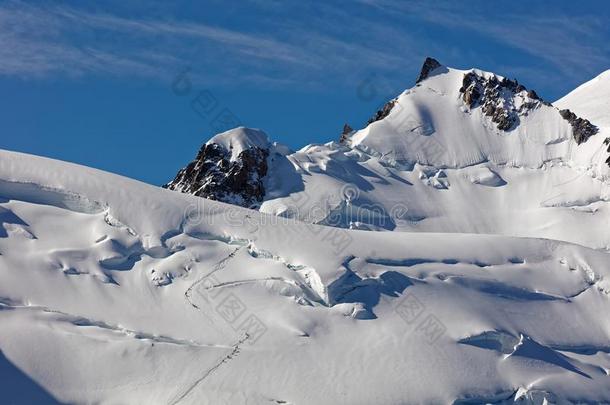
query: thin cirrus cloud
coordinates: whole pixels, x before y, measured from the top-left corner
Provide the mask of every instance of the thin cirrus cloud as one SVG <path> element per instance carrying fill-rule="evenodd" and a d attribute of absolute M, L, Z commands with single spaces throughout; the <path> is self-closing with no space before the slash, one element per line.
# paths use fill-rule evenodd
<path fill-rule="evenodd" d="M 135 75 L 165 79 L 186 66 L 194 67 L 196 71 L 205 72 L 206 79 L 218 81 L 224 76 L 232 80 L 257 81 L 261 83 L 315 83 L 322 79 L 347 78 L 346 71 L 365 70 L 385 70 L 389 67 L 400 65 L 404 59 L 391 50 L 382 50 L 375 46 L 308 30 L 301 26 L 277 26 L 263 34 L 234 30 L 202 23 L 155 19 L 133 19 L 107 13 L 96 13 L 60 6 L 37 7 L 18 2 L 10 2 L 0 7 L 0 74 L 27 78 L 57 75 L 79 76 L 89 74 Z"/>
<path fill-rule="evenodd" d="M 403 88 L 411 82 L 423 58 L 428 55 L 437 56 L 444 62 L 460 67 L 470 63 L 524 79 L 539 86 L 553 88 L 578 84 L 610 66 L 610 54 L 605 45 L 608 29 L 601 17 L 587 15 L 567 16 L 558 11 L 524 13 L 512 8 L 497 14 L 482 6 L 465 7 L 449 1 L 426 2 L 387 0 L 358 0 L 348 7 L 331 2 L 313 5 L 287 0 L 281 3 L 250 1 L 241 12 L 242 23 L 239 28 L 171 17 L 145 17 L 129 18 L 115 13 L 99 12 L 52 3 L 36 6 L 19 1 L 10 1 L 0 5 L 0 75 L 21 77 L 78 76 L 93 74 L 154 78 L 166 81 L 188 66 L 200 81 L 238 85 L 246 83 L 262 86 L 327 86 L 354 85 L 373 72 L 390 86 Z M 493 52 L 476 46 L 491 40 Z M 512 57 L 515 50 L 529 56 L 521 58 Z M 453 33 L 469 33 L 466 39 Z M 433 30 L 445 31 L 444 36 Z"/>
<path fill-rule="evenodd" d="M 525 9 L 519 10 L 516 3 L 510 7 L 499 9 L 497 3 L 471 3 L 467 6 L 457 2 L 449 1 L 427 2 L 387 0 L 359 0 L 360 2 L 387 14 L 413 18 L 452 30 L 462 30 L 493 40 L 501 46 L 509 49 L 517 49 L 530 55 L 532 59 L 546 61 L 563 79 L 582 80 L 582 75 L 593 75 L 609 67 L 610 55 L 605 44 L 610 33 L 604 17 L 590 12 L 595 8 L 582 7 L 581 15 L 568 15 L 560 10 L 556 4 L 543 10 L 524 5 Z M 526 68 L 525 64 L 521 66 L 516 66 L 515 70 L 523 72 Z"/>
<path fill-rule="evenodd" d="M 67 8 L 38 8 L 13 2 L 9 7 L 0 8 L 0 73 L 7 75 L 30 76 L 43 76 L 56 73 L 79 75 L 92 72 L 104 72 L 116 74 L 158 75 L 188 55 L 188 45 L 180 42 L 205 39 L 223 45 L 236 45 L 230 49 L 235 53 L 256 55 L 260 58 L 269 57 L 286 62 L 297 59 L 292 51 L 286 47 L 271 40 L 249 37 L 239 33 L 202 25 L 169 23 L 158 21 L 136 21 L 106 14 L 92 14 Z M 267 52 L 256 54 L 255 49 L 273 49 L 273 56 Z"/>

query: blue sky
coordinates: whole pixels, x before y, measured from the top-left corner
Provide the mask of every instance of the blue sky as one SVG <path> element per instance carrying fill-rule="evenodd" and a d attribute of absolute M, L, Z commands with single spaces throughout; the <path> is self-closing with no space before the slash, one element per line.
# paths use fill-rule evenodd
<path fill-rule="evenodd" d="M 426 56 L 433 56 L 446 65 L 458 68 L 476 67 L 516 79 L 552 101 L 610 67 L 610 3 L 580 1 L 528 2 L 419 2 L 388 0 L 332 1 L 309 2 L 288 0 L 214 1 L 109 1 L 101 2 L 0 2 L 0 117 L 3 126 L 0 147 L 81 163 L 160 185 L 168 180 L 195 155 L 200 145 L 212 136 L 216 129 L 233 122 L 265 130 L 273 139 L 297 149 L 307 144 L 337 139 L 345 122 L 360 128 L 380 104 L 412 85 Z"/>

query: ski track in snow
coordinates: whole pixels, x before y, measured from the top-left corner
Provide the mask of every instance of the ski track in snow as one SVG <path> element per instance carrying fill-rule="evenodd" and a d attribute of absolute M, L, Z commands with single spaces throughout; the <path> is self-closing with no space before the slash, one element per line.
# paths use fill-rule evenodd
<path fill-rule="evenodd" d="M 250 337 L 247 333 L 241 338 L 232 346 L 232 350 L 228 354 L 223 357 L 213 366 L 205 371 L 202 376 L 198 379 L 190 386 L 189 386 L 185 392 L 181 394 L 174 400 L 170 402 L 171 405 L 175 405 L 182 401 L 191 394 L 191 392 L 201 384 L 207 378 L 224 364 L 226 364 L 233 359 L 239 354 L 241 345 Z"/>
<path fill-rule="evenodd" d="M 211 271 L 195 281 L 184 293 L 185 298 L 190 305 L 197 310 L 201 310 L 201 308 L 191 300 L 192 293 L 195 288 L 204 281 L 218 271 L 226 267 L 227 263 L 244 247 L 238 247 L 225 258 L 220 261 L 215 265 Z"/>
<path fill-rule="evenodd" d="M 226 348 L 229 346 L 214 344 L 204 344 L 195 341 L 154 334 L 146 332 L 134 330 L 81 316 L 68 313 L 44 306 L 34 305 L 21 305 L 10 303 L 10 300 L 0 298 L 0 310 L 26 310 L 39 311 L 44 313 L 60 315 L 57 322 L 66 322 L 79 328 L 85 329 L 90 328 L 115 332 L 122 336 L 142 341 L 151 341 L 155 343 L 163 343 L 184 346 L 202 348 Z"/>

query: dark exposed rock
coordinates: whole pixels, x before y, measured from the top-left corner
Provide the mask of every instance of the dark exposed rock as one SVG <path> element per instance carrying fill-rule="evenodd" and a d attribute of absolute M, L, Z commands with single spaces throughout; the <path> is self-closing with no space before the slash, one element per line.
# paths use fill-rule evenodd
<path fill-rule="evenodd" d="M 597 126 L 593 125 L 589 120 L 582 118 L 578 117 L 572 112 L 568 109 L 564 109 L 559 111 L 560 115 L 571 124 L 573 131 L 573 136 L 578 145 L 579 144 L 586 142 L 591 136 L 596 134 L 598 130 Z"/>
<path fill-rule="evenodd" d="M 535 91 L 527 89 L 516 81 L 505 78 L 500 79 L 494 75 L 486 78 L 474 72 L 468 72 L 464 76 L 460 90 L 464 103 L 471 108 L 481 107 L 484 114 L 490 118 L 496 124 L 497 128 L 503 131 L 508 131 L 514 128 L 519 124 L 519 115 L 526 115 L 528 111 L 537 108 L 542 104 L 549 104 L 540 98 Z M 516 97 L 520 97 L 519 107 L 516 107 L 515 103 Z"/>
<path fill-rule="evenodd" d="M 398 100 L 394 99 L 386 103 L 382 108 L 378 110 L 374 116 L 368 120 L 367 124 L 370 124 L 377 121 L 381 120 L 389 115 L 392 109 Z"/>
<path fill-rule="evenodd" d="M 472 72 L 468 72 L 470 73 L 465 74 L 463 79 L 462 86 L 459 91 L 463 94 L 463 99 L 466 104 L 471 108 L 475 106 L 479 101 L 482 95 L 483 91 L 482 87 L 479 80 L 477 80 L 477 76 Z"/>
<path fill-rule="evenodd" d="M 416 81 L 416 83 L 418 83 L 426 79 L 432 71 L 442 66 L 438 61 L 433 58 L 429 57 L 428 56 L 425 60 L 420 73 Z"/>
<path fill-rule="evenodd" d="M 349 139 L 349 135 L 353 132 L 353 128 L 348 124 L 346 123 L 343 128 L 341 136 L 339 140 L 340 143 L 343 144 Z"/>
<path fill-rule="evenodd" d="M 528 90 L 527 94 L 529 98 L 537 100 L 540 100 L 540 98 L 534 90 Z"/>
<path fill-rule="evenodd" d="M 202 146 L 195 160 L 188 164 L 184 169 L 180 170 L 174 180 L 162 187 L 211 199 L 249 207 L 253 207 L 262 201 L 265 194 L 263 179 L 268 170 L 267 159 L 270 151 L 255 146 L 242 151 L 234 161 L 230 161 L 230 152 L 219 144 L 210 143 Z"/>

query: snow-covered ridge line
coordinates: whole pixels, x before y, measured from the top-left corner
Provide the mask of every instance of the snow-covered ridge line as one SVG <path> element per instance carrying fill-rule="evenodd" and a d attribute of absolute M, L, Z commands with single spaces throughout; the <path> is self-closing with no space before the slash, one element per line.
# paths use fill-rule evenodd
<path fill-rule="evenodd" d="M 432 58 L 427 58 L 415 86 L 392 99 L 373 116 L 366 127 L 358 130 L 345 126 L 339 143 L 311 144 L 295 152 L 270 141 L 262 131 L 240 128 L 220 134 L 205 144 L 195 160 L 182 170 L 168 187 L 174 190 L 257 209 L 263 212 L 320 224 L 365 230 L 487 233 L 560 239 L 598 248 L 608 248 L 610 241 L 596 224 L 595 213 L 603 217 L 607 209 L 607 183 L 610 176 L 610 147 L 603 142 L 610 138 L 610 131 L 598 124 L 571 103 L 559 103 L 557 107 L 545 101 L 534 91 L 499 75 L 477 69 L 459 70 L 444 66 Z M 593 234 L 577 234 L 560 229 L 560 223 L 587 223 Z M 508 219 L 509 211 L 524 215 L 529 225 L 519 229 Z M 572 201 L 599 201 L 600 203 L 568 213 Z M 352 197 L 346 199 L 344 189 L 356 190 Z"/>

